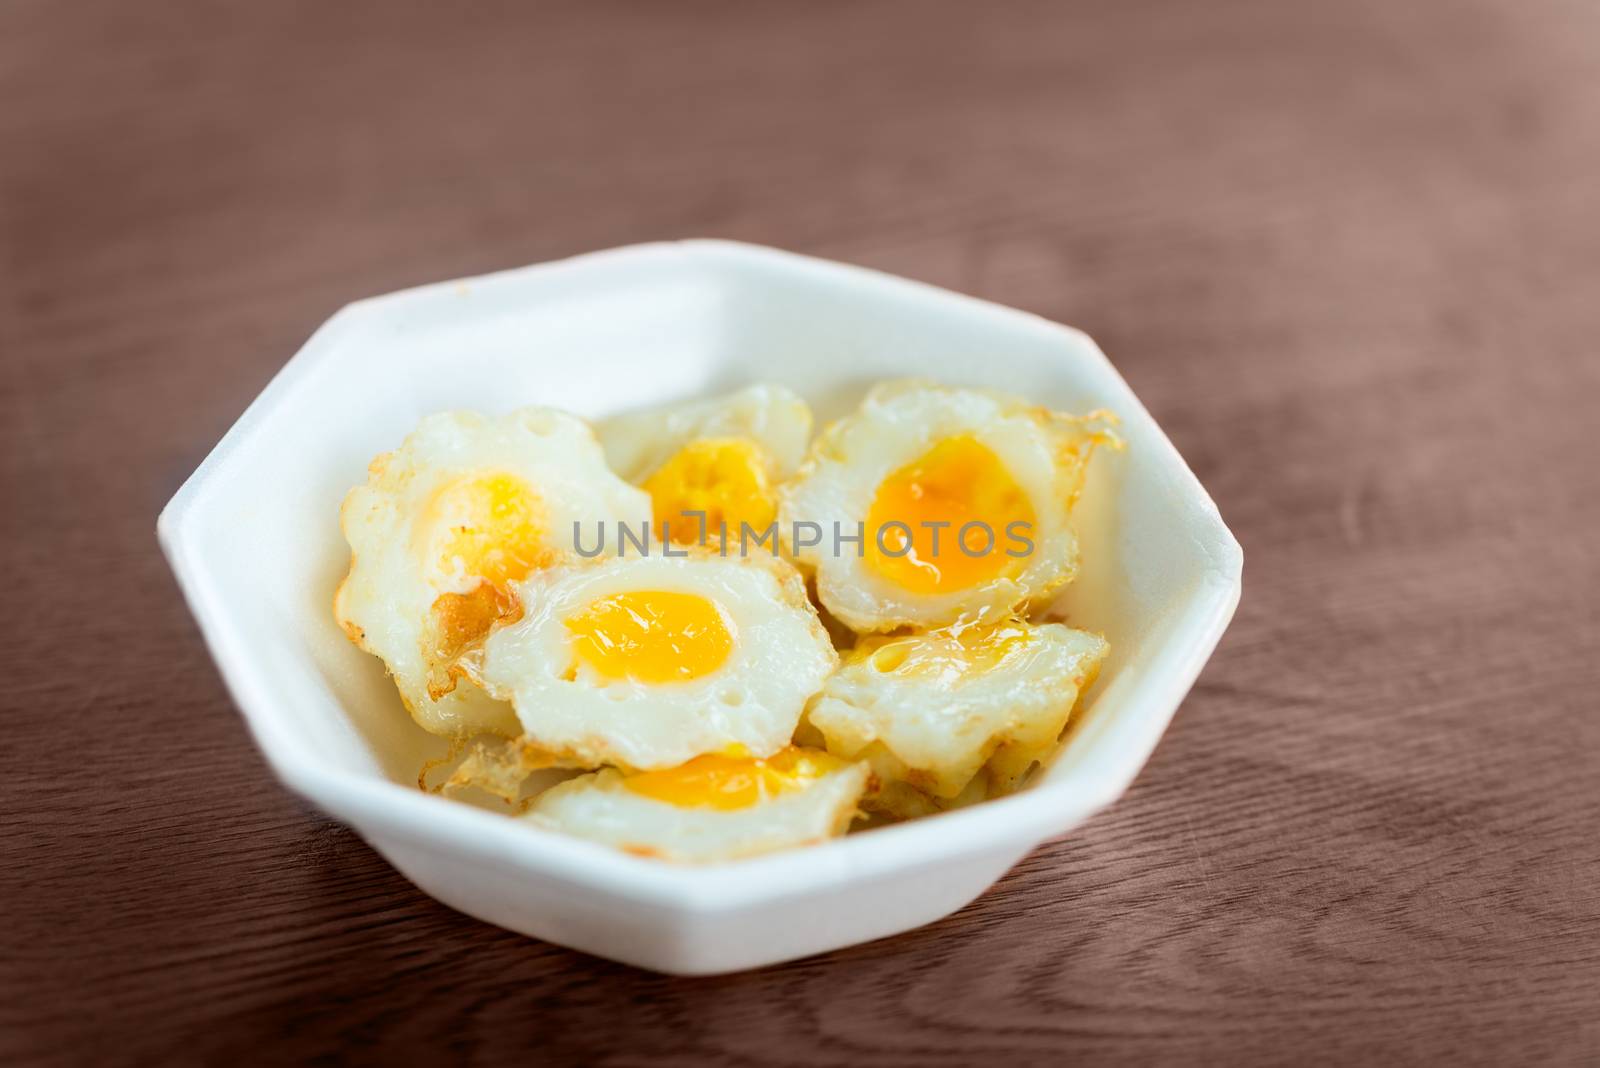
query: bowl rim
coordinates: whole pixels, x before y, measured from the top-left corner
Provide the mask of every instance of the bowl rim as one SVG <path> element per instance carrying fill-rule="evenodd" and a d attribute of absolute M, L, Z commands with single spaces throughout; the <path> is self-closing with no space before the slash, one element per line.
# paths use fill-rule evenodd
<path fill-rule="evenodd" d="M 1093 340 L 1081 331 L 1027 312 L 888 273 L 719 238 L 629 245 L 517 268 L 413 287 L 347 304 L 321 325 L 273 377 L 165 505 L 157 521 L 158 539 L 228 691 L 272 770 L 287 786 L 367 836 L 411 843 L 597 887 L 635 903 L 693 912 L 715 912 L 833 889 L 852 882 L 944 863 L 966 856 L 1010 850 L 1020 855 L 1081 823 L 1116 800 L 1137 776 L 1226 629 L 1241 595 L 1243 552 L 1205 490 L 1157 423 Z M 256 436 L 267 413 L 335 354 L 340 339 L 363 313 L 376 307 L 584 264 L 661 255 L 663 251 L 826 276 L 965 305 L 1013 329 L 1022 326 L 1073 339 L 1099 361 L 1125 393 L 1124 421 L 1135 414 L 1146 422 L 1166 462 L 1181 468 L 1183 488 L 1216 527 L 1217 543 L 1201 581 L 1172 622 L 1172 631 L 1114 717 L 1097 724 L 1096 734 L 1118 731 L 1119 761 L 974 806 L 777 853 L 709 865 L 677 865 L 635 856 L 430 794 L 390 780 L 335 768 L 280 724 L 262 668 L 228 623 L 230 612 L 188 533 L 208 484 L 225 472 L 231 457 Z"/>

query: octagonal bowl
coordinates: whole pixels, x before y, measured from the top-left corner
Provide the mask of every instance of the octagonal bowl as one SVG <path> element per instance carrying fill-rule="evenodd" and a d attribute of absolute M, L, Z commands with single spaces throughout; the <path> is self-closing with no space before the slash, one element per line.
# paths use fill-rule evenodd
<path fill-rule="evenodd" d="M 364 300 L 339 311 L 292 358 L 164 508 L 160 540 L 230 692 L 272 768 L 288 787 L 352 828 L 427 894 L 474 917 L 566 946 L 663 972 L 700 975 L 749 968 L 894 934 L 940 918 L 973 900 L 1029 851 L 1116 800 L 1139 771 L 1230 620 L 1240 594 L 1242 553 L 1203 488 L 1110 363 L 1086 334 L 1030 315 L 879 273 L 736 243 L 695 241 L 637 246 Z M 349 559 L 338 525 L 339 502 L 376 454 L 394 447 L 426 413 L 458 407 L 500 412 L 531 403 L 558 406 L 588 417 L 773 380 L 797 390 L 824 420 L 847 411 L 871 382 L 910 375 L 998 388 L 1065 411 L 1109 408 L 1121 416 L 1127 451 L 1097 455 L 1079 510 L 1083 571 L 1060 605 L 1076 625 L 1105 632 L 1114 650 L 1054 761 L 1017 794 L 954 812 L 858 833 L 823 845 L 713 866 L 679 866 L 628 855 L 418 790 L 415 772 L 442 744 L 411 723 L 377 660 L 352 647 L 333 620 L 330 597 Z"/>

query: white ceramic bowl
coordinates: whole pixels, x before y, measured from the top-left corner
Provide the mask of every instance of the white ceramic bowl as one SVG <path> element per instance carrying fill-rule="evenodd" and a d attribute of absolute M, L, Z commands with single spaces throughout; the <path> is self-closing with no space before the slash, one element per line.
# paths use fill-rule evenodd
<path fill-rule="evenodd" d="M 286 365 L 169 503 L 158 522 L 161 541 L 229 689 L 272 767 L 288 786 L 351 827 L 426 893 L 472 916 L 549 941 L 659 971 L 698 975 L 750 968 L 894 934 L 941 918 L 972 900 L 1029 851 L 1113 802 L 1135 777 L 1223 632 L 1240 597 L 1242 552 L 1184 461 L 1093 342 L 1080 332 L 1033 316 L 883 274 L 735 243 L 697 241 L 632 247 L 364 300 L 339 311 Z M 1110 408 L 1122 417 L 1128 450 L 1097 455 L 1080 509 L 1083 573 L 1063 597 L 1075 623 L 1105 632 L 1114 651 L 1056 761 L 1019 794 L 960 811 L 866 832 L 818 846 L 723 865 L 693 868 L 640 859 L 417 790 L 415 770 L 440 744 L 410 722 L 377 660 L 353 648 L 332 620 L 331 595 L 349 560 L 336 518 L 341 500 L 375 454 L 394 447 L 424 414 L 456 407 L 496 412 L 539 402 L 590 416 L 772 380 L 807 396 L 823 420 L 843 413 L 873 381 L 910 375 L 1003 389 L 1058 409 Z"/>

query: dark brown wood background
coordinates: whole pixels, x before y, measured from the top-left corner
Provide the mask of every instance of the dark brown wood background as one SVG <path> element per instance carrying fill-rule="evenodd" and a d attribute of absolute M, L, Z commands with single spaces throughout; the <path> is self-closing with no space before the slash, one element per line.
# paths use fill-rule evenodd
<path fill-rule="evenodd" d="M 4 527 L 0 843 L 0 1061 L 161 1063 L 353 1056 L 372 1046 L 392 1061 L 944 1065 L 1077 1061 L 1594 1063 L 1600 1059 L 1600 448 L 1600 5 L 1584 0 L 859 5 L 181 4 L 0 0 L 0 527 Z M 1038 852 L 968 910 L 917 933 L 754 974 L 694 981 L 648 975 L 480 925 L 423 897 L 347 831 L 301 806 L 274 782 L 234 714 L 154 543 L 154 515 L 299 342 L 345 301 L 399 287 L 646 239 L 728 236 L 881 267 L 1042 313 L 1093 332 L 1196 468 L 1247 550 L 1246 594 L 1233 628 L 1138 783 L 1115 809 Z"/>

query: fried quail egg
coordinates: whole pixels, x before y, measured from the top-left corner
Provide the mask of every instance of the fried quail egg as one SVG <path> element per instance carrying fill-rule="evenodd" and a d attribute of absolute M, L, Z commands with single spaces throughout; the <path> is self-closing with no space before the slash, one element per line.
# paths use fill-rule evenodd
<path fill-rule="evenodd" d="M 792 474 L 802 457 L 812 429 L 812 416 L 805 402 L 783 386 L 756 385 L 722 396 L 663 408 L 620 414 L 602 422 L 597 430 L 609 463 L 623 478 L 640 485 L 652 496 L 654 529 L 665 527 L 676 544 L 695 545 L 717 540 L 724 524 L 736 539 L 744 523 L 757 533 L 770 527 L 777 515 L 777 484 Z"/>
<path fill-rule="evenodd" d="M 887 383 L 872 390 L 857 411 L 827 428 L 813 445 L 795 479 L 781 488 L 780 525 L 798 562 L 815 571 L 818 598 L 831 613 L 858 632 L 886 631 L 905 626 L 934 627 L 965 619 L 995 619 L 1026 602 L 1044 597 L 1075 577 L 1078 551 L 1069 513 L 1082 486 L 1086 463 L 1098 443 L 1120 446 L 1108 412 L 1079 417 L 1052 412 L 998 393 L 943 387 L 914 381 Z"/>
<path fill-rule="evenodd" d="M 1110 648 L 1103 638 L 1056 623 L 1033 625 L 1011 617 L 997 623 L 948 627 L 918 634 L 864 637 L 808 707 L 805 724 L 830 752 L 849 760 L 868 759 L 883 787 L 873 805 L 901 815 L 918 814 L 916 792 L 926 796 L 933 810 L 1011 791 L 1031 767 L 1053 749 L 1082 691 L 1091 684 Z"/>
<path fill-rule="evenodd" d="M 522 611 L 513 588 L 523 579 L 571 553 L 575 522 L 597 529 L 601 521 L 639 521 L 650 512 L 646 494 L 611 474 L 591 430 L 577 418 L 550 409 L 528 408 L 497 419 L 462 411 L 427 416 L 397 450 L 373 460 L 366 483 L 349 491 L 341 511 L 341 524 L 353 554 L 350 570 L 335 596 L 335 616 L 354 642 L 383 659 L 408 709 L 420 725 L 437 734 L 456 735 L 482 730 L 514 735 L 519 727 L 509 707 L 458 681 L 457 659 L 495 624 L 514 618 Z"/>
<path fill-rule="evenodd" d="M 470 671 L 489 693 L 512 701 L 527 741 L 559 758 L 588 765 L 615 764 L 632 769 L 660 769 L 735 745 L 760 758 L 787 745 L 805 706 L 838 660 L 795 569 L 782 560 L 726 558 L 698 552 L 684 556 L 622 557 L 535 572 L 516 589 L 525 610 L 521 619 L 494 631 Z"/>
<path fill-rule="evenodd" d="M 611 769 L 577 777 L 540 794 L 526 818 L 538 825 L 599 842 L 639 855 L 684 862 L 722 861 L 819 842 L 845 832 L 871 776 L 867 764 L 847 762 L 824 752 L 789 746 L 765 759 L 715 754 L 702 755 L 673 768 L 627 774 Z"/>

